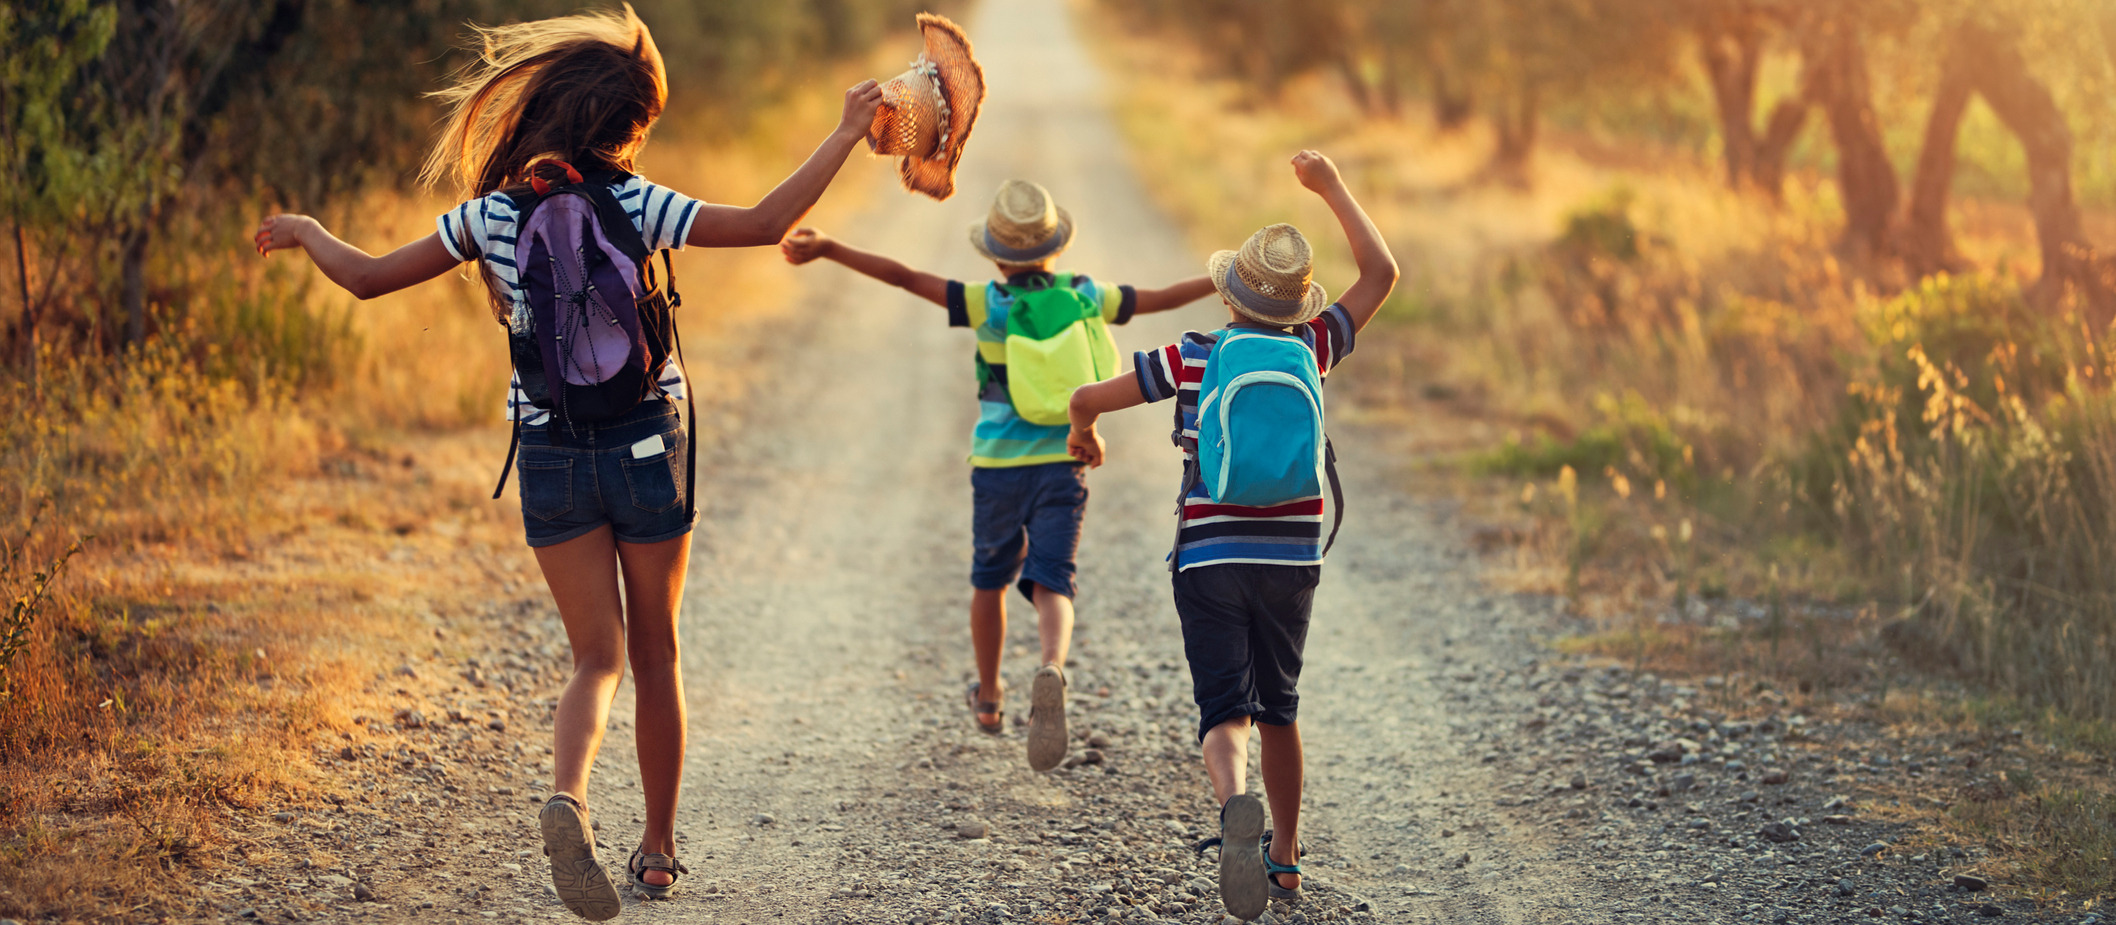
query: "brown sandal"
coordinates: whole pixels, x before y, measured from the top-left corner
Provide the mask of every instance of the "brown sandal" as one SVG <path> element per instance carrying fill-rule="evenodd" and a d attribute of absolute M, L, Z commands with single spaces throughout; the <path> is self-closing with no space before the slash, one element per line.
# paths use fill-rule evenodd
<path fill-rule="evenodd" d="M 594 833 L 584 806 L 569 795 L 561 793 L 551 797 L 539 813 L 539 824 L 544 843 L 544 852 L 550 861 L 554 892 L 569 911 L 592 921 L 601 921 L 616 917 L 621 911 L 621 900 L 595 853 Z"/>
<path fill-rule="evenodd" d="M 1004 719 L 1003 700 L 1005 692 L 1005 686 L 1003 681 L 999 684 L 1000 692 L 1000 699 L 992 701 L 980 701 L 981 682 L 971 682 L 966 691 L 966 701 L 973 714 L 973 721 L 980 730 L 989 735 L 1001 735 L 1005 729 Z M 992 713 L 998 718 L 993 724 L 988 725 L 978 718 L 982 714 Z"/>
<path fill-rule="evenodd" d="M 666 899 L 673 893 L 680 875 L 688 872 L 686 867 L 669 855 L 654 853 L 646 853 L 636 848 L 628 862 L 627 869 L 634 890 L 649 899 Z M 649 870 L 657 870 L 670 874 L 670 884 L 658 885 L 645 881 L 643 874 Z"/>

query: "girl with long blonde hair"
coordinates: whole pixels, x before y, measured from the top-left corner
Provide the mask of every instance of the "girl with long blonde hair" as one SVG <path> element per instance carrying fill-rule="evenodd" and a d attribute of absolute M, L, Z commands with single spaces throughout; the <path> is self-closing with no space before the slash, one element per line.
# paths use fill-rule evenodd
<path fill-rule="evenodd" d="M 646 26 L 629 8 L 480 29 L 482 55 L 436 95 L 448 106 L 449 118 L 424 167 L 423 182 L 459 185 L 467 200 L 438 217 L 435 232 L 377 257 L 339 239 L 309 216 L 285 214 L 264 218 L 254 237 L 260 252 L 301 247 L 328 278 L 363 300 L 415 285 L 475 260 L 498 321 L 518 327 L 528 318 L 523 275 L 514 264 L 522 196 L 547 186 L 565 164 L 609 188 L 649 249 L 775 245 L 816 202 L 873 121 L 882 93 L 871 79 L 847 90 L 840 121 L 810 158 L 753 207 L 710 205 L 638 177 L 632 167 L 668 96 L 663 60 Z M 570 910 L 593 921 L 615 917 L 622 902 L 597 856 L 587 809 L 587 780 L 622 673 L 629 661 L 636 689 L 638 758 L 645 794 L 645 831 L 626 868 L 636 893 L 665 898 L 685 868 L 675 860 L 674 825 L 686 738 L 686 713 L 679 667 L 677 621 L 693 524 L 686 484 L 676 473 L 686 440 L 674 403 L 689 387 L 673 361 L 654 378 L 649 399 L 613 420 L 560 425 L 524 391 L 519 373 L 509 389 L 509 414 L 520 428 L 519 487 L 527 536 L 562 618 L 575 668 L 554 715 L 553 792 L 538 818 L 558 895 Z"/>

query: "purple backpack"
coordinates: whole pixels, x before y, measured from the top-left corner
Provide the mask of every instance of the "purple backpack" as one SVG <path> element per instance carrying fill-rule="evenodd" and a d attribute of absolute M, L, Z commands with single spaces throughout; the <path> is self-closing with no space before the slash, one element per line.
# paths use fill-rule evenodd
<path fill-rule="evenodd" d="M 583 174 L 562 161 L 550 159 L 531 166 L 530 193 L 509 195 L 518 209 L 517 267 L 529 313 L 527 329 L 509 328 L 510 353 L 519 383 L 534 407 L 551 412 L 550 426 L 570 427 L 617 419 L 654 396 L 673 347 L 679 363 L 681 352 L 672 310 L 681 302 L 674 290 L 673 269 L 667 250 L 661 252 L 670 290 L 665 295 L 655 283 L 650 248 L 611 188 L 630 175 L 601 170 Z M 687 441 L 685 498 L 687 514 L 695 512 L 695 404 L 687 392 L 693 440 Z M 520 413 L 516 414 L 506 469 L 511 469 L 519 441 Z M 498 499 L 508 475 L 504 469 L 494 496 Z"/>

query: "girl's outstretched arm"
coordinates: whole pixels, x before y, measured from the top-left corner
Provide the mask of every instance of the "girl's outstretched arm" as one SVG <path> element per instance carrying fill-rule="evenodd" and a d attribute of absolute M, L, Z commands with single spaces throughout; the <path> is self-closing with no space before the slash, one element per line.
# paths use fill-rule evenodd
<path fill-rule="evenodd" d="M 765 246 L 778 243 L 816 203 L 855 146 L 866 137 L 883 95 L 877 83 L 870 79 L 846 91 L 841 122 L 801 167 L 751 208 L 705 204 L 694 220 L 685 242 L 689 245 L 711 247 Z"/>
<path fill-rule="evenodd" d="M 299 247 L 307 251 L 312 260 L 326 276 L 359 299 L 366 300 L 430 280 L 457 266 L 460 262 L 446 249 L 437 232 L 377 257 L 333 236 L 310 216 L 283 214 L 264 218 L 253 239 L 261 255 L 277 250 Z"/>

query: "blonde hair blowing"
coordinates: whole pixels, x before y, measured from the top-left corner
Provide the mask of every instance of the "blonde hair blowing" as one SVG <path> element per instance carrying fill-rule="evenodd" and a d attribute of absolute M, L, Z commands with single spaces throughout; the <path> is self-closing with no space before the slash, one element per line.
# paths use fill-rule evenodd
<path fill-rule="evenodd" d="M 526 183 L 526 167 L 537 158 L 588 159 L 627 171 L 667 98 L 665 63 L 648 29 L 627 3 L 622 8 L 491 27 L 470 25 L 482 48 L 478 58 L 455 73 L 452 85 L 428 95 L 443 101 L 448 113 L 442 133 L 426 158 L 419 180 L 428 187 L 449 183 L 460 187 L 466 197 L 482 196 L 510 184 Z M 523 116 L 533 102 L 542 104 L 539 125 L 523 125 Z"/>

